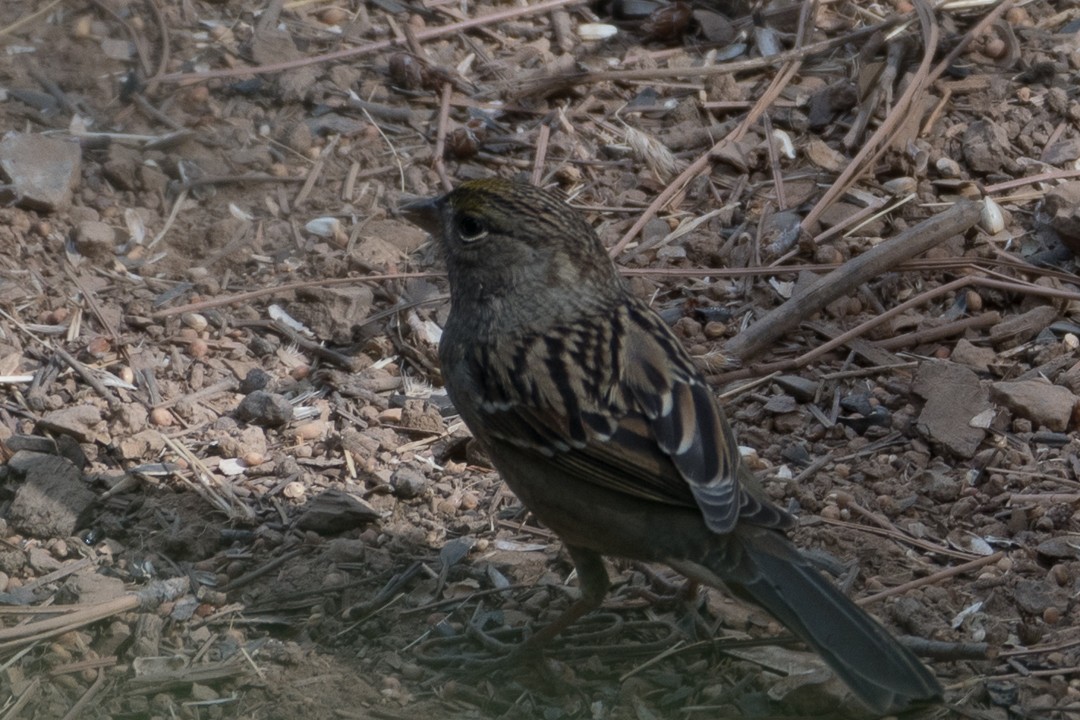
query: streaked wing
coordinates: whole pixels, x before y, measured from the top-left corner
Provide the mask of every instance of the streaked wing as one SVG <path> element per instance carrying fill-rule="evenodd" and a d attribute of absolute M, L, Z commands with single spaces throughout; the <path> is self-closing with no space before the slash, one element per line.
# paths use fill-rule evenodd
<path fill-rule="evenodd" d="M 488 441 L 505 443 L 543 457 L 545 461 L 571 476 L 631 495 L 658 502 L 694 507 L 695 501 L 689 488 L 667 455 L 660 450 L 652 436 L 647 423 L 641 418 L 624 417 L 613 429 L 605 427 L 599 432 L 593 428 L 588 429 L 589 439 L 582 443 L 571 443 L 566 436 L 550 430 L 561 421 L 534 408 L 516 407 L 488 411 L 491 423 L 487 430 Z"/>
<path fill-rule="evenodd" d="M 740 465 L 734 436 L 692 361 L 660 319 L 642 305 L 633 302 L 586 328 L 563 329 L 557 339 L 539 338 L 518 346 L 508 365 L 491 364 L 504 353 L 485 354 L 476 365 L 486 389 L 476 409 L 487 416 L 483 424 L 489 442 L 506 443 L 537 454 L 571 476 L 648 500 L 700 508 L 709 527 L 717 533 L 731 532 L 740 517 L 765 526 L 786 526 L 790 520 L 782 511 L 746 492 L 739 482 Z M 594 368 L 613 368 L 610 373 L 597 374 Z"/>
<path fill-rule="evenodd" d="M 739 482 L 740 459 L 734 435 L 705 382 L 679 342 L 653 312 L 634 304 L 629 314 L 624 384 L 640 410 L 648 420 L 657 446 L 669 458 L 688 487 L 710 528 L 717 533 L 730 533 L 742 516 L 772 524 L 767 517 L 757 517 L 767 508 L 746 492 Z"/>

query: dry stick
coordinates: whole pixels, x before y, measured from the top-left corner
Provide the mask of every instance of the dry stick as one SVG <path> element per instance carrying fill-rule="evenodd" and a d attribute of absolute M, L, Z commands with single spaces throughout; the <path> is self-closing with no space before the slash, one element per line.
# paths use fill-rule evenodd
<path fill-rule="evenodd" d="M 90 0 L 90 2 L 102 12 L 108 15 L 123 28 L 136 52 L 142 72 L 144 77 L 149 76 L 152 70 L 151 64 L 143 38 L 122 16 L 102 0 Z"/>
<path fill-rule="evenodd" d="M 876 347 L 891 351 L 936 341 L 962 333 L 970 329 L 979 329 L 996 325 L 1001 319 L 1000 312 L 990 311 L 973 317 L 965 318 L 939 326 L 898 336 L 873 343 Z"/>
<path fill-rule="evenodd" d="M 913 581 L 896 586 L 870 596 L 857 600 L 858 604 L 864 606 L 881 600 L 891 596 L 901 594 L 909 590 L 933 584 L 945 579 L 968 572 L 999 561 L 1006 556 L 1002 550 L 991 555 L 979 558 L 941 571 Z"/>
<path fill-rule="evenodd" d="M 906 119 L 916 97 L 925 87 L 934 53 L 937 48 L 938 27 L 933 14 L 925 5 L 925 0 L 915 0 L 914 4 L 921 24 L 923 35 L 924 56 L 915 77 L 893 109 L 844 170 L 803 219 L 801 225 L 808 230 L 815 224 L 823 212 L 850 187 L 861 173 L 872 166 L 888 147 L 894 130 Z"/>
<path fill-rule="evenodd" d="M 451 191 L 453 187 L 445 168 L 444 156 L 445 152 L 445 141 L 449 123 L 450 101 L 454 86 L 449 82 L 444 82 L 441 89 L 440 107 L 438 118 L 436 141 L 434 153 L 433 165 L 439 177 L 445 191 Z"/>
<path fill-rule="evenodd" d="M 145 0 L 150 8 L 156 24 L 160 38 L 161 50 L 156 72 L 147 82 L 144 92 L 147 95 L 153 95 L 160 83 L 160 78 L 164 75 L 170 59 L 171 51 L 169 36 L 169 28 L 157 0 Z"/>
<path fill-rule="evenodd" d="M 293 208 L 299 208 L 305 203 L 320 175 L 326 163 L 326 159 L 332 155 L 340 139 L 340 135 L 334 135 L 320 153 L 314 164 L 309 171 L 301 188 L 293 200 Z"/>
<path fill-rule="evenodd" d="M 543 177 L 543 168 L 545 161 L 551 131 L 550 126 L 546 123 L 541 123 L 539 129 L 539 133 L 536 144 L 536 150 L 534 160 L 534 164 L 531 179 L 531 183 L 535 186 L 539 186 Z"/>
<path fill-rule="evenodd" d="M 305 548 L 300 548 L 291 550 L 255 569 L 234 579 L 220 589 L 223 593 L 233 592 L 243 587 L 266 574 L 275 570 L 282 565 L 305 552 Z"/>
<path fill-rule="evenodd" d="M 1019 648 L 1001 652 L 999 656 L 1003 658 L 1014 657 L 1051 652 L 1060 652 L 1080 645 L 1080 639 L 1074 639 L 1056 643 L 1044 645 Z"/>
<path fill-rule="evenodd" d="M 1036 175 L 1019 178 L 983 187 L 984 192 L 988 195 L 1018 187 L 1044 182 L 1061 179 L 1066 179 L 1080 176 L 1080 169 L 1076 170 L 1055 170 Z"/>
<path fill-rule="evenodd" d="M 156 409 L 167 409 L 176 405 L 181 402 L 197 402 L 224 392 L 230 392 L 238 388 L 240 383 L 235 377 L 228 377 L 224 379 L 193 393 L 189 393 L 171 400 L 161 402 L 153 406 Z"/>
<path fill-rule="evenodd" d="M 170 308 L 154 312 L 151 317 L 159 319 L 187 312 L 197 312 L 202 310 L 245 302 L 277 293 L 312 287 L 328 287 L 342 285 L 351 285 L 361 282 L 378 282 L 390 280 L 437 277 L 443 273 L 423 272 L 395 273 L 373 275 L 362 277 L 334 278 L 325 278 L 289 283 L 275 287 L 269 287 L 256 290 Z"/>
<path fill-rule="evenodd" d="M 725 353 L 741 361 L 757 356 L 777 340 L 797 328 L 802 321 L 838 298 L 852 293 L 857 287 L 912 257 L 923 253 L 948 238 L 965 231 L 980 219 L 981 203 L 966 201 L 957 204 L 948 210 L 926 220 L 846 263 L 831 273 L 820 278 L 804 292 L 791 298 L 729 341 L 724 348 Z"/>
<path fill-rule="evenodd" d="M 163 581 L 156 581 L 143 590 L 127 593 L 119 597 L 62 615 L 8 628 L 0 629 L 0 651 L 8 650 L 25 643 L 50 638 L 117 614 L 140 608 L 147 610 L 154 609 L 163 602 L 176 599 L 189 590 L 187 577 Z"/>
<path fill-rule="evenodd" d="M 216 78 L 238 77 L 282 71 L 319 63 L 344 60 L 373 53 L 404 44 L 404 39 L 395 38 L 373 42 L 359 47 L 344 49 L 321 55 L 265 65 L 195 73 L 176 73 L 160 77 L 161 82 L 176 83 L 206 80 Z M 416 40 L 420 42 L 453 34 L 481 26 L 500 23 L 508 20 L 547 12 L 561 7 L 582 4 L 584 0 L 548 0 L 534 4 L 512 8 L 444 26 L 422 30 L 415 34 Z"/>
<path fill-rule="evenodd" d="M 766 139 L 766 144 L 770 165 L 770 169 L 776 193 L 778 209 L 782 211 L 788 208 L 779 158 L 776 146 L 778 142 L 773 134 L 773 128 L 769 117 L 766 113 L 762 118 Z"/>
<path fill-rule="evenodd" d="M 90 371 L 86 366 L 60 347 L 53 347 L 53 351 L 100 396 L 105 400 L 109 407 L 110 411 L 117 411 L 122 404 L 120 400 L 96 377 Z"/>
<path fill-rule="evenodd" d="M 968 275 L 927 291 L 870 319 L 820 346 L 796 358 L 758 364 L 725 373 L 711 375 L 706 378 L 711 384 L 720 385 L 768 373 L 789 371 L 803 367 L 822 355 L 868 332 L 878 325 L 910 309 L 926 303 L 934 298 L 972 285 L 981 286 L 1038 296 L 1080 301 L 1080 293 L 1043 287 L 1033 284 L 995 280 L 974 275 Z"/>
<path fill-rule="evenodd" d="M 894 109 L 845 170 L 805 218 L 802 223 L 804 228 L 809 228 L 826 208 L 834 202 L 854 181 L 857 172 L 864 167 L 871 167 L 888 149 L 889 143 L 883 142 L 878 145 L 904 118 L 905 112 L 911 110 L 911 103 L 916 93 L 933 84 L 975 37 L 981 33 L 1012 5 L 1012 0 L 1006 0 L 985 16 L 962 37 L 946 58 L 926 74 L 923 82 L 912 82 Z M 924 31 L 924 58 L 917 74 L 923 74 L 937 47 L 937 25 L 933 16 L 922 2 L 915 2 Z"/>
<path fill-rule="evenodd" d="M 903 16 L 889 21 L 859 29 L 842 36 L 800 46 L 775 55 L 742 61 L 693 67 L 653 68 L 591 72 L 562 76 L 557 79 L 560 84 L 571 84 L 576 87 L 597 82 L 618 82 L 655 81 L 674 78 L 686 78 L 709 77 L 717 75 L 743 73 L 749 71 L 777 67 L 786 62 L 800 60 L 824 53 L 846 44 L 856 42 L 903 21 Z M 552 81 L 551 77 L 528 79 L 516 82 L 516 86 L 537 85 Z M 743 109 L 748 104 L 742 103 L 737 109 Z M 784 106 L 792 106 L 785 101 Z"/>
<path fill-rule="evenodd" d="M 1027 493 L 1016 493 L 1009 496 L 1009 503 L 1035 503 L 1068 504 L 1076 502 L 1080 502 L 1080 493 L 1053 493 L 1049 494 Z"/>
<path fill-rule="evenodd" d="M 46 17 L 52 10 L 56 6 L 60 4 L 64 0 L 53 0 L 53 1 L 29 14 L 24 16 L 7 26 L 0 29 L 0 38 L 13 33 L 24 25 L 28 24 L 35 21 L 39 18 Z"/>
<path fill-rule="evenodd" d="M 78 699 L 61 720 L 77 720 L 77 718 L 83 717 L 83 711 L 86 707 L 102 689 L 106 675 L 102 669 L 98 668 L 96 679 L 89 689 Z"/>

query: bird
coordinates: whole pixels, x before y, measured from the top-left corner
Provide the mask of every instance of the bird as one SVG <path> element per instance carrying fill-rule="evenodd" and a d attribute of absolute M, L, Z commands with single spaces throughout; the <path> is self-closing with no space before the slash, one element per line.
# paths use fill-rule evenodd
<path fill-rule="evenodd" d="M 844 595 L 801 554 L 785 533 L 795 525 L 794 517 L 767 498 L 741 458 L 733 431 L 699 368 L 663 319 L 629 290 L 585 215 L 568 205 L 560 193 L 501 178 L 468 179 L 441 196 L 410 201 L 399 208 L 404 217 L 431 235 L 447 269 L 451 302 L 438 350 L 443 382 L 453 406 L 522 505 L 561 539 L 576 569 L 581 595 L 558 617 L 524 642 L 539 647 L 603 602 L 610 585 L 604 555 L 665 564 L 693 581 L 719 588 L 760 605 L 817 652 L 864 704 L 881 714 L 940 699 L 943 689 L 929 669 L 873 618 Z"/>

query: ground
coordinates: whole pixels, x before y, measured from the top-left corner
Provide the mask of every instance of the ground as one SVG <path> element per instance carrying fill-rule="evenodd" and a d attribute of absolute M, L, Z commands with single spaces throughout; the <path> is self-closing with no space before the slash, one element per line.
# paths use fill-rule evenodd
<path fill-rule="evenodd" d="M 0 5 L 0 174 L 0 603 L 0 691 L 8 718 L 650 718 L 866 716 L 822 664 L 763 613 L 714 590 L 688 589 L 671 570 L 612 559 L 613 591 L 604 608 L 551 647 L 541 673 L 501 667 L 464 632 L 472 624 L 505 641 L 556 616 L 577 593 L 569 557 L 501 484 L 444 396 L 435 353 L 448 289 L 427 237 L 393 212 L 404 198 L 432 195 L 464 179 L 503 175 L 559 188 L 589 217 L 635 291 L 672 324 L 721 396 L 750 466 L 773 498 L 800 517 L 793 537 L 896 634 L 909 637 L 946 687 L 945 703 L 913 717 L 1062 718 L 1080 716 L 1080 525 L 1079 294 L 1074 253 L 1080 246 L 1079 7 L 1064 2 L 987 3 L 930 12 L 920 3 L 730 3 L 721 15 L 711 4 L 360 2 L 6 2 Z"/>

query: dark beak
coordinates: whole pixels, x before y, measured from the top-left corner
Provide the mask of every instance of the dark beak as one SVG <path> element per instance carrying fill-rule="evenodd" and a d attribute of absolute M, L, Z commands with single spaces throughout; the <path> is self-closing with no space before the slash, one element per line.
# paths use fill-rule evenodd
<path fill-rule="evenodd" d="M 441 207 L 440 198 L 423 198 L 407 202 L 398 208 L 399 213 L 412 223 L 431 234 L 437 237 L 441 234 Z"/>

